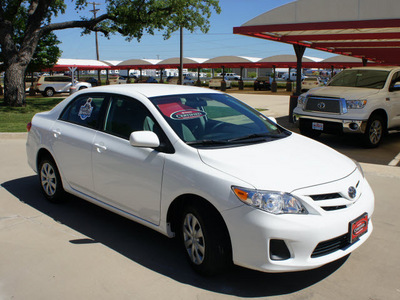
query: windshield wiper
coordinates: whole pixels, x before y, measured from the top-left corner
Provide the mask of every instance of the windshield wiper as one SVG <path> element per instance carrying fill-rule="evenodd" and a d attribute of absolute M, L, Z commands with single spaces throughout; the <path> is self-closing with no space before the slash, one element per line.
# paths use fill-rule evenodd
<path fill-rule="evenodd" d="M 185 143 L 188 145 L 224 145 L 228 143 L 228 141 L 224 140 L 198 140 L 194 141 L 189 141 Z"/>
<path fill-rule="evenodd" d="M 252 134 L 240 137 L 227 140 L 227 142 L 241 142 L 246 141 L 250 142 L 266 140 L 266 138 L 275 139 L 282 138 L 282 136 L 280 135 L 264 133 L 260 133 L 262 134 Z"/>

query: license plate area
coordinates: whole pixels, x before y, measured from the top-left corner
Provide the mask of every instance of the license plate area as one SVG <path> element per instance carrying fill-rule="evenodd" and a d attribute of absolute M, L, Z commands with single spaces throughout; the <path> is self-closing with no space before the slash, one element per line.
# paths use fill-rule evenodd
<path fill-rule="evenodd" d="M 312 122 L 312 129 L 315 130 L 323 131 L 324 127 L 324 124 L 322 123 L 316 122 Z"/>
<path fill-rule="evenodd" d="M 349 230 L 350 244 L 354 243 L 355 242 L 363 235 L 368 231 L 368 215 L 369 214 L 365 213 L 364 214 L 349 223 Z"/>

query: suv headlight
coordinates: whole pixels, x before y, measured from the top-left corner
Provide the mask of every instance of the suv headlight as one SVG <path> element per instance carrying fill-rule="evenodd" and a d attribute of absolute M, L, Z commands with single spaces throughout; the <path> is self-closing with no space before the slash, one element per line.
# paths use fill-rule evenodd
<path fill-rule="evenodd" d="M 367 100 L 346 100 L 346 103 L 347 109 L 361 109 L 365 107 L 367 103 Z"/>
<path fill-rule="evenodd" d="M 300 200 L 294 196 L 288 193 L 271 191 L 261 191 L 249 189 L 233 186 L 232 189 L 235 194 L 239 200 L 246 204 L 264 211 L 274 214 L 308 214 L 307 210 L 302 204 Z"/>
<path fill-rule="evenodd" d="M 298 98 L 298 104 L 299 106 L 303 106 L 306 99 L 306 97 L 303 93 L 302 95 L 299 95 Z"/>

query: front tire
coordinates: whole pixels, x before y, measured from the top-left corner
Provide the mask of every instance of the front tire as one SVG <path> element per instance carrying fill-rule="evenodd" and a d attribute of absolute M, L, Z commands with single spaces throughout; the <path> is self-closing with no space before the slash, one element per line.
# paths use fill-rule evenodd
<path fill-rule="evenodd" d="M 60 202 L 64 200 L 65 193 L 62 184 L 61 178 L 59 172 L 55 163 L 52 159 L 46 157 L 40 162 L 38 170 L 39 170 L 39 178 L 41 189 L 46 199 L 52 202 Z"/>
<path fill-rule="evenodd" d="M 364 135 L 364 143 L 367 148 L 373 148 L 378 147 L 382 140 L 385 132 L 385 128 L 384 121 L 382 117 L 378 115 L 373 115 L 368 121 L 366 129 Z"/>
<path fill-rule="evenodd" d="M 209 276 L 223 271 L 228 266 L 231 261 L 231 249 L 227 232 L 225 229 L 225 224 L 221 224 L 221 218 L 216 211 L 200 204 L 196 205 L 190 204 L 184 208 L 181 216 L 180 227 L 180 237 L 187 257 L 192 268 L 198 273 L 205 276 Z"/>

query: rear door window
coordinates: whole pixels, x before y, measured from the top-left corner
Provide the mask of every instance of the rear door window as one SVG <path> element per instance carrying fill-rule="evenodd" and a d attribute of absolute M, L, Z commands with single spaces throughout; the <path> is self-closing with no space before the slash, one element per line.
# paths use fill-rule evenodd
<path fill-rule="evenodd" d="M 83 94 L 85 95 L 78 96 L 72 101 L 69 104 L 64 110 L 60 117 L 60 120 L 76 124 L 95 129 L 97 129 L 100 124 L 101 117 L 101 113 L 105 108 L 107 96 L 103 94 Z"/>

